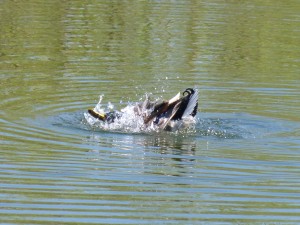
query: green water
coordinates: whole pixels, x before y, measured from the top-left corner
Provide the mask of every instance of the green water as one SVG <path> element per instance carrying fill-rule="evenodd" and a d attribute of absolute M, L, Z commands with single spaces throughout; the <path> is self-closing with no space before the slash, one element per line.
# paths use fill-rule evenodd
<path fill-rule="evenodd" d="M 300 219 L 300 49 L 300 1 L 73 1 L 0 1 L 0 144 L 0 224 L 300 224 Z M 121 109 L 127 102 L 138 101 L 150 92 L 153 96 L 168 98 L 180 91 L 197 86 L 200 91 L 198 121 L 195 134 L 141 134 L 117 133 L 91 129 L 85 122 L 83 113 L 98 102 L 99 95 L 104 95 L 104 103 L 110 102 Z"/>

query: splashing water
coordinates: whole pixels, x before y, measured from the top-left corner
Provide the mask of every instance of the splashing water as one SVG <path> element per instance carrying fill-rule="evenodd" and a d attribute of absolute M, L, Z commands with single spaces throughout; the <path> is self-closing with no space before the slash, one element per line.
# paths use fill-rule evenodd
<path fill-rule="evenodd" d="M 120 117 L 115 118 L 113 123 L 104 122 L 98 119 L 93 117 L 88 113 L 84 113 L 84 116 L 88 124 L 94 129 L 98 129 L 108 131 L 120 132 L 133 133 L 143 133 L 160 132 L 163 130 L 158 125 L 153 122 L 146 125 L 144 121 L 144 118 L 148 117 L 153 110 L 154 106 L 149 107 L 149 99 L 146 94 L 146 99 L 144 102 L 140 102 L 128 103 L 128 105 L 120 110 L 121 112 Z M 175 121 L 169 121 L 170 128 L 172 127 L 171 131 L 182 132 L 193 132 L 195 129 L 196 120 L 193 116 L 188 116 L 181 120 Z M 95 105 L 94 111 L 101 114 L 104 114 L 108 112 L 112 112 L 115 107 L 116 106 L 109 102 L 107 105 L 102 105 L 103 95 L 100 95 L 99 102 Z"/>
<path fill-rule="evenodd" d="M 103 104 L 102 105 L 103 95 L 101 95 L 99 101 L 93 109 L 96 113 L 105 114 L 112 112 L 118 112 L 118 116 L 114 118 L 113 122 L 105 122 L 92 116 L 88 112 L 84 113 L 84 122 L 83 122 L 87 129 L 91 128 L 96 131 L 105 131 L 123 133 L 155 133 L 167 131 L 171 131 L 171 134 L 190 135 L 197 137 L 212 137 L 224 139 L 256 138 L 263 135 L 267 132 L 260 127 L 268 127 L 269 124 L 264 125 L 259 125 L 260 119 L 255 116 L 239 113 L 226 114 L 216 113 L 199 113 L 197 117 L 189 116 L 184 117 L 180 120 L 172 120 L 166 122 L 171 129 L 165 129 L 161 125 L 162 117 L 158 123 L 156 119 L 146 124 L 145 123 L 145 119 L 152 113 L 157 102 L 160 102 L 161 98 L 156 99 L 152 102 L 149 101 L 149 97 L 146 93 L 145 99 L 141 98 L 138 102 L 130 102 L 119 111 L 115 109 L 120 107 L 111 103 Z M 261 121 L 267 121 L 264 117 Z"/>

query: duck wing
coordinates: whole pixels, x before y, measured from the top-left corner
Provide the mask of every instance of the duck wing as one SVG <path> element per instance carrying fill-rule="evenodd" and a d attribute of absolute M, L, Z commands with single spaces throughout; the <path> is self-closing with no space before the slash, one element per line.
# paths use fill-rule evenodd
<path fill-rule="evenodd" d="M 170 121 L 174 116 L 177 112 L 179 108 L 181 103 L 179 101 L 172 109 L 171 111 L 170 109 L 170 114 L 167 118 L 166 116 L 167 119 L 159 126 L 163 129 L 166 129 L 166 127 Z"/>

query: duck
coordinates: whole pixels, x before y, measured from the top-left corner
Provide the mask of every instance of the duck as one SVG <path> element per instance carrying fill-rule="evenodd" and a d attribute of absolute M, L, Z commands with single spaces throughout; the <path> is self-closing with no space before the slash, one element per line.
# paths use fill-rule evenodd
<path fill-rule="evenodd" d="M 160 102 L 152 101 L 147 97 L 145 101 L 136 103 L 133 109 L 135 115 L 143 117 L 144 126 L 154 126 L 159 128 L 163 130 L 171 131 L 175 125 L 189 118 L 193 118 L 196 116 L 198 109 L 198 89 L 194 88 L 187 88 L 181 94 L 180 92 L 170 99 L 168 100 L 164 100 Z M 100 113 L 93 109 L 88 109 L 88 114 L 100 121 L 110 124 L 121 118 L 124 114 L 122 110 L 118 111 L 117 110 Z"/>

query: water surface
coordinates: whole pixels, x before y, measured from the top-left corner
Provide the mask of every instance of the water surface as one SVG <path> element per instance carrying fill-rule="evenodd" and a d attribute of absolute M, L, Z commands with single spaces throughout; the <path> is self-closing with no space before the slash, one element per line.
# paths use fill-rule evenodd
<path fill-rule="evenodd" d="M 125 1 L 45 1 L 34 0 L 30 1 L 1 1 L 0 6 L 0 85 L 1 89 L 0 116 L 0 223 L 5 224 L 226 224 L 300 224 L 300 140 L 300 81 L 299 13 L 300 7 L 299 1 L 253 1 L 249 2 L 233 1 L 169 1 L 165 2 L 143 1 L 133 3 Z M 144 133 L 112 132 L 95 129 L 87 125 L 83 115 L 87 108 L 94 107 L 100 95 L 104 95 L 104 102 L 110 102 L 120 109 L 129 102 L 140 101 L 147 93 L 157 97 L 169 98 L 178 92 L 196 86 L 200 91 L 198 120 L 194 132 L 163 133 Z"/>

